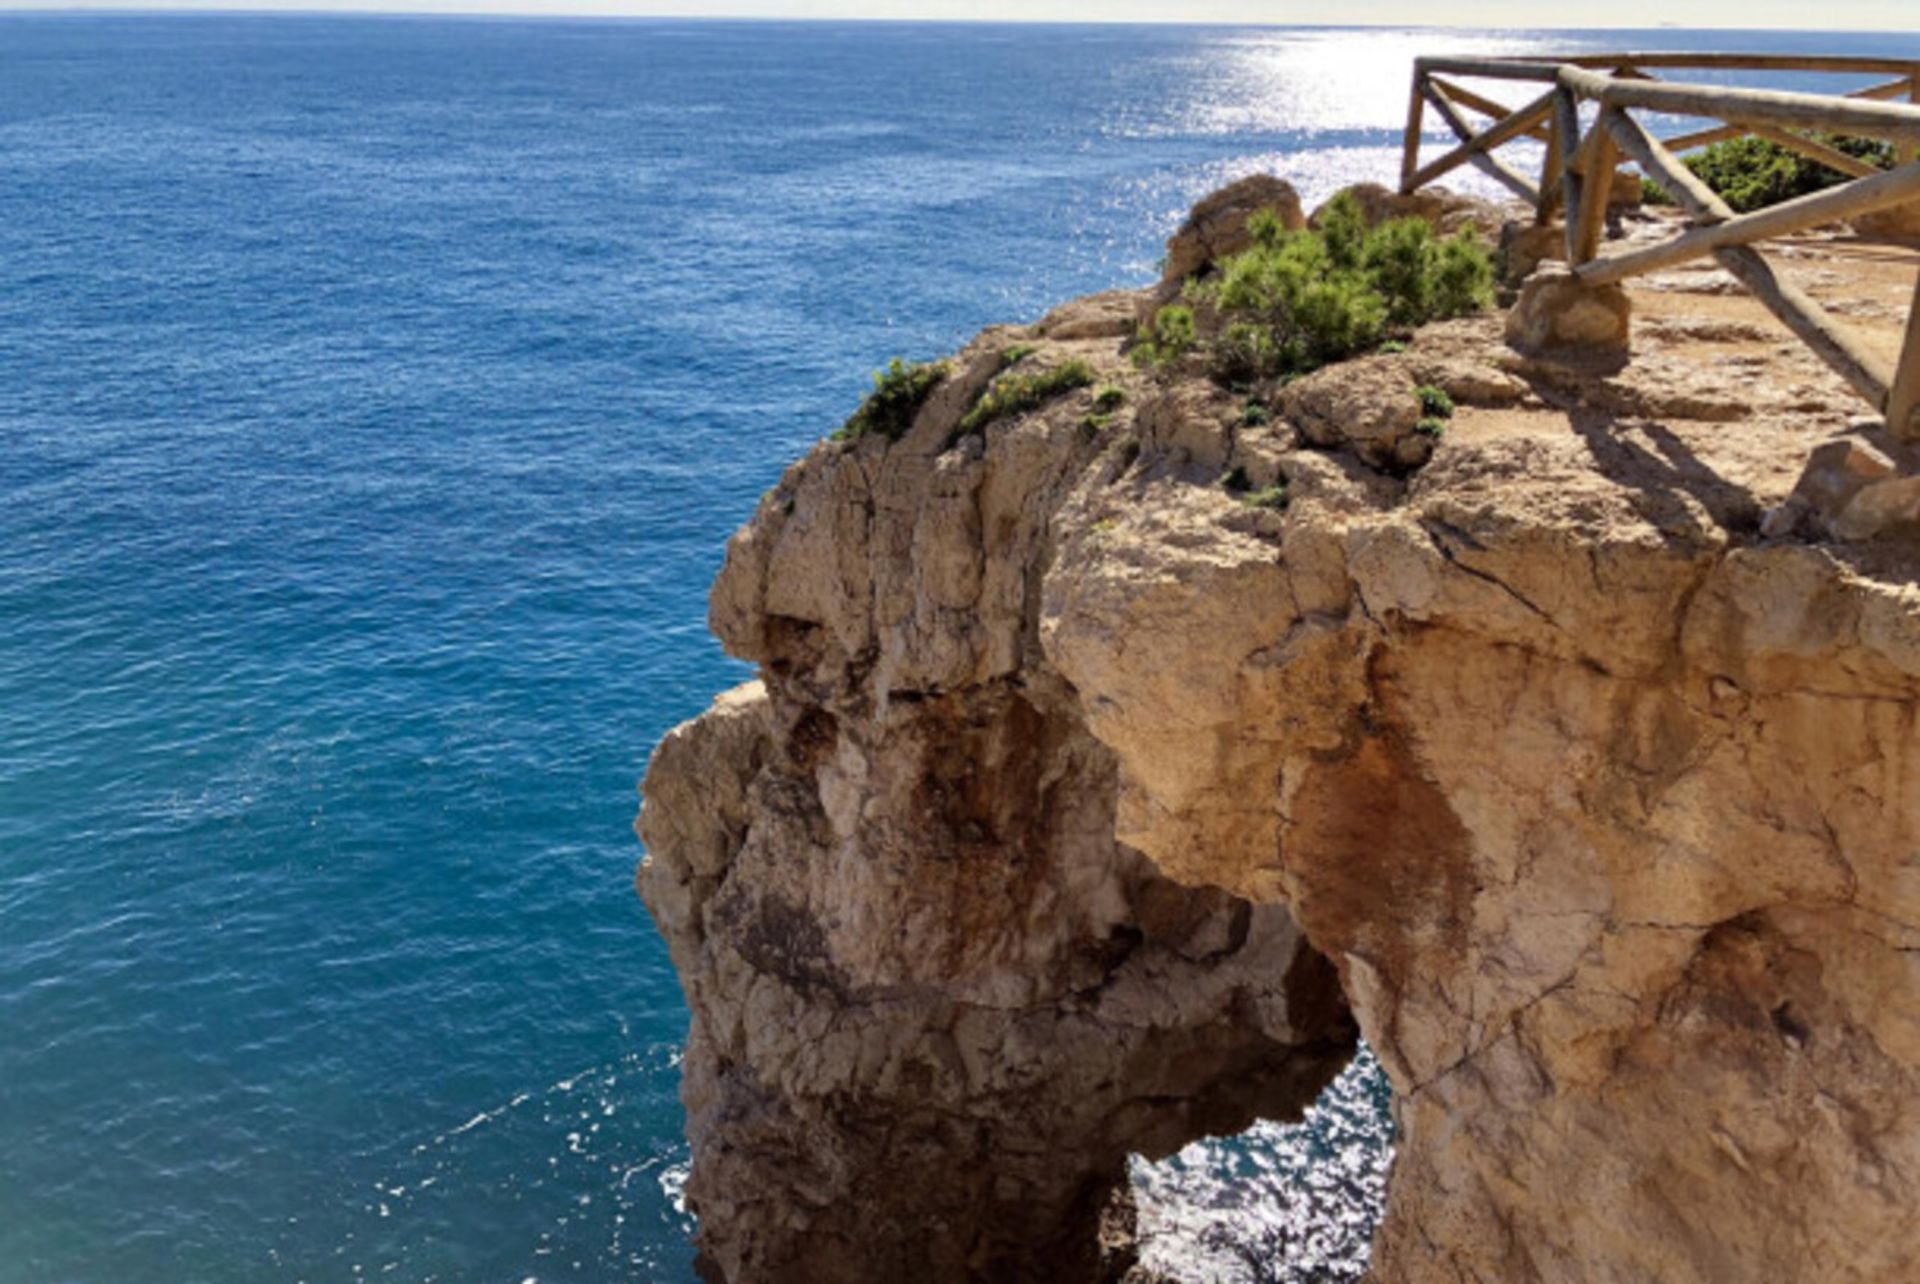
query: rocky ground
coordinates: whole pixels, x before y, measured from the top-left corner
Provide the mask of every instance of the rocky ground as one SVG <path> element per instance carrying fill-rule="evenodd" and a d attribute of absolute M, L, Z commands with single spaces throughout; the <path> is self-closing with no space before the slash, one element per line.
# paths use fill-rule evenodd
<path fill-rule="evenodd" d="M 1403 352 L 1371 354 L 1248 399 L 1190 364 L 1146 375 L 1124 355 L 1153 291 L 1102 294 L 971 343 L 903 438 L 824 443 L 791 469 L 732 543 L 712 601 L 714 631 L 762 675 L 662 742 L 645 783 L 643 893 L 670 945 L 694 1014 L 684 1078 L 705 1269 L 728 1281 L 1096 1280 L 1128 1270 L 1125 1158 L 1300 1110 L 1351 1055 L 1357 1025 L 1393 1081 L 1401 1140 L 1373 1270 L 1384 1281 L 1895 1281 L 1920 1276 L 1920 610 L 1920 537 L 1902 521 L 1850 542 L 1786 502 L 1814 449 L 1876 451 L 1910 468 L 1846 388 L 1717 269 L 1701 266 L 1633 284 L 1630 357 L 1517 351 L 1499 311 L 1424 328 Z M 1785 245 L 1782 269 L 1890 352 L 1914 292 L 1915 250 L 1835 231 Z M 1022 371 L 1086 360 L 1098 383 L 968 434 L 959 420 L 1018 348 Z M 1169 259 L 1194 271 L 1231 248 L 1247 202 L 1223 201 L 1186 230 Z M 1444 387 L 1459 408 L 1440 438 L 1417 431 L 1417 385 Z M 1497 228 L 1508 212 L 1447 202 L 1426 212 Z M 1661 215 L 1624 212 L 1619 239 L 1666 235 Z M 1111 414 L 1094 409 L 1101 385 L 1125 392 Z"/>

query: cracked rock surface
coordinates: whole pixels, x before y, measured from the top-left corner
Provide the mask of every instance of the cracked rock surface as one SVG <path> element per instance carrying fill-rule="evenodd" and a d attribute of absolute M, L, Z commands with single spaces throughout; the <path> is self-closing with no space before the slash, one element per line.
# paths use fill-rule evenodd
<path fill-rule="evenodd" d="M 1100 1280 L 1127 1269 L 1124 1158 L 1299 1110 L 1351 1054 L 1354 1020 L 1392 1079 L 1401 1137 L 1372 1269 L 1380 1281 L 1895 1281 L 1920 1272 L 1920 543 L 1902 529 L 1855 545 L 1761 534 L 1813 447 L 1855 432 L 1856 410 L 1834 377 L 1726 298 L 1677 276 L 1635 290 L 1634 357 L 1583 369 L 1509 351 L 1498 314 L 1428 327 L 1405 352 L 1353 360 L 1271 399 L 1266 420 L 1198 373 L 1142 376 L 1121 355 L 1136 297 L 1104 295 L 974 341 L 901 439 L 824 443 L 791 469 L 732 543 L 712 600 L 712 627 L 762 675 L 662 742 L 645 784 L 643 889 L 694 1009 L 684 1086 L 705 1268 L 729 1281 Z M 1018 343 L 1025 372 L 1079 357 L 1126 397 L 1107 415 L 1084 388 L 965 436 L 957 423 Z M 1393 457 L 1397 387 L 1439 384 L 1461 407 L 1421 467 Z M 1285 507 L 1251 503 L 1222 479 L 1284 489 Z"/>

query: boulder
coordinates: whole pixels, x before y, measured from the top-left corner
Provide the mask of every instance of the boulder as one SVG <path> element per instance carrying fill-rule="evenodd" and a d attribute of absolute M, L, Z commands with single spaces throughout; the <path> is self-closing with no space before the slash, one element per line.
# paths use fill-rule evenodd
<path fill-rule="evenodd" d="M 1198 275 L 1219 260 L 1248 248 L 1252 242 L 1248 224 L 1254 214 L 1270 209 L 1290 231 L 1307 226 L 1298 195 L 1291 185 L 1273 175 L 1257 174 L 1242 179 L 1206 197 L 1195 206 L 1167 244 L 1167 255 L 1162 284 L 1176 287 L 1190 277 Z"/>
<path fill-rule="evenodd" d="M 1625 290 L 1616 285 L 1594 287 L 1581 283 L 1568 268 L 1561 266 L 1538 269 L 1526 282 L 1508 317 L 1506 335 L 1511 346 L 1535 354 L 1601 355 L 1624 354 L 1629 344 L 1631 305 Z"/>

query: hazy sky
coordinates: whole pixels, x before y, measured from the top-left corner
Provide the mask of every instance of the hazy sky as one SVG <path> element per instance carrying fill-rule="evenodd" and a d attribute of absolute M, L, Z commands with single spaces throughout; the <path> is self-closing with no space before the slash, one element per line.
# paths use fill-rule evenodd
<path fill-rule="evenodd" d="M 1920 0 L 1610 0 L 1605 4 L 1518 0 L 1457 0 L 1445 6 L 1429 0 L 1189 0 L 558 0 L 291 0 L 54 0 L 0 0 L 0 9 L 283 9 L 358 11 L 620 15 L 925 18 L 993 20 L 1078 20 L 1255 23 L 1449 24 L 1482 27 L 1631 27 L 1678 26 L 1903 31 L 1920 16 Z"/>

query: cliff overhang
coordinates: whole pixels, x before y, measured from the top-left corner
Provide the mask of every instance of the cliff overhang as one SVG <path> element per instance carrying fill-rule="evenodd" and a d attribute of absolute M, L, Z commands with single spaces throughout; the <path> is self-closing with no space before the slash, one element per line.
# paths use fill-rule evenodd
<path fill-rule="evenodd" d="M 664 740 L 648 770 L 641 883 L 694 1010 L 684 1078 L 705 1269 L 730 1281 L 1105 1279 L 1127 1271 L 1125 1158 L 1300 1111 L 1366 1038 L 1393 1082 L 1400 1146 L 1372 1267 L 1379 1280 L 1895 1280 L 1920 1271 L 1920 740 L 1920 543 L 1899 523 L 1852 544 L 1786 513 L 1810 453 L 1871 436 L 1831 373 L 1746 308 L 1710 265 L 1650 277 L 1633 287 L 1633 359 L 1584 362 L 1514 350 L 1498 312 L 1425 327 L 1406 348 L 1335 365 L 1257 399 L 1188 368 L 1142 373 L 1124 353 L 1161 291 L 1093 296 L 1027 326 L 990 329 L 956 356 L 903 435 L 824 443 L 787 473 L 732 542 L 712 599 L 711 626 L 761 676 Z M 1913 256 L 1838 239 L 1796 258 L 1809 290 L 1845 293 L 1870 328 L 1876 291 L 1911 292 Z M 1031 372 L 1085 362 L 1087 384 L 970 434 L 961 419 L 1012 362 Z M 1442 388 L 1458 409 L 1414 467 L 1393 452 L 1415 388 Z"/>

